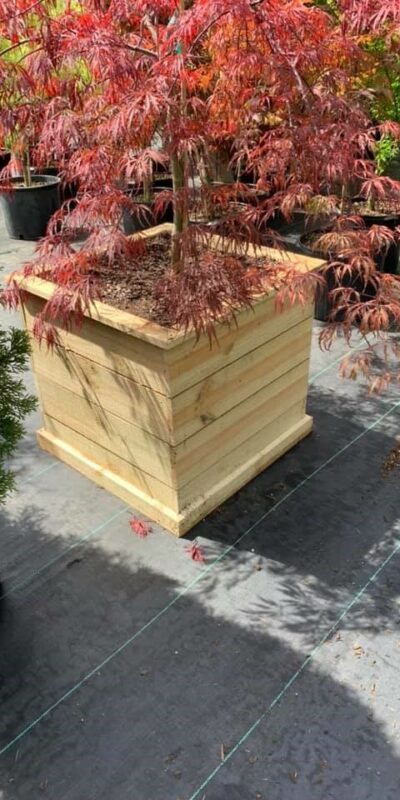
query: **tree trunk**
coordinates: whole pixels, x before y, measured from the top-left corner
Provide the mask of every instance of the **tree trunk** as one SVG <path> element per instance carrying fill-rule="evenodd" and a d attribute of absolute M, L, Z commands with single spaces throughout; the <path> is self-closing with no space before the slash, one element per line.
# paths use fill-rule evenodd
<path fill-rule="evenodd" d="M 175 155 L 171 159 L 174 199 L 174 231 L 172 239 L 172 250 L 171 254 L 172 266 L 174 270 L 179 270 L 182 258 L 181 236 L 188 224 L 187 195 L 187 191 L 188 185 L 185 159 L 180 159 Z"/>
<path fill-rule="evenodd" d="M 151 203 L 152 199 L 152 177 L 146 175 L 143 179 L 143 199 L 145 203 Z"/>
<path fill-rule="evenodd" d="M 23 151 L 22 164 L 24 182 L 25 186 L 29 188 L 32 184 L 30 165 L 30 159 L 29 150 L 27 149 Z"/>
<path fill-rule="evenodd" d="M 171 158 L 171 166 L 173 183 L 174 203 L 174 231 L 172 239 L 171 258 L 172 267 L 174 271 L 180 271 L 182 264 L 182 251 L 181 236 L 188 226 L 188 211 L 187 207 L 188 185 L 187 160 L 185 156 L 179 157 L 175 153 Z M 180 89 L 181 98 L 180 111 L 182 117 L 186 116 L 187 87 L 182 82 Z M 186 5 L 186 0 L 179 0 L 178 10 L 176 16 L 185 11 Z M 182 57 L 183 53 L 182 45 L 178 43 L 177 50 L 178 54 Z M 178 202 L 176 199 L 178 193 Z"/>

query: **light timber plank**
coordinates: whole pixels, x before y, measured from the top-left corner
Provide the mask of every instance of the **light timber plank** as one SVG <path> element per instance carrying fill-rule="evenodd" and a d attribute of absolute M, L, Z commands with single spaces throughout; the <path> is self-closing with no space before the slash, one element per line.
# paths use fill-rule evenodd
<path fill-rule="evenodd" d="M 192 528 L 194 524 L 202 519 L 250 481 L 312 432 L 312 418 L 307 415 L 304 415 L 290 426 L 282 424 L 283 432 L 279 435 L 265 436 L 266 445 L 262 448 L 261 443 L 256 449 L 252 448 L 252 453 L 246 461 L 245 454 L 237 459 L 232 453 L 232 466 L 227 475 L 218 480 L 218 468 L 215 472 L 216 482 L 208 484 L 208 488 L 195 493 L 195 499 L 193 503 L 184 507 L 181 512 L 184 520 L 180 527 L 179 535 L 183 535 Z M 233 467 L 236 460 L 237 467 Z"/>
<path fill-rule="evenodd" d="M 178 535 L 183 525 L 183 517 L 161 501 L 161 495 L 155 493 L 151 495 L 146 489 L 142 489 L 122 477 L 121 473 L 100 465 L 95 460 L 67 442 L 63 436 L 60 438 L 46 430 L 39 430 L 37 436 L 39 446 L 48 453 L 56 457 L 91 480 L 99 486 L 115 495 L 128 505 L 147 516 L 172 532 Z"/>
<path fill-rule="evenodd" d="M 77 354 L 118 373 L 141 385 L 146 386 L 162 394 L 168 395 L 169 391 L 168 368 L 162 350 L 150 344 L 118 332 L 111 328 L 91 320 L 86 320 L 80 330 L 64 331 L 59 325 L 55 325 L 59 343 L 65 350 Z M 33 329 L 34 317 L 44 303 L 30 295 L 24 304 L 27 328 L 30 333 Z M 42 345 L 43 358 L 47 358 L 47 347 Z"/>
<path fill-rule="evenodd" d="M 165 395 L 157 392 L 89 359 L 57 346 L 45 353 L 36 341 L 32 340 L 31 344 L 33 365 L 39 384 L 42 376 L 86 399 L 89 403 L 93 403 L 152 434 L 166 442 L 174 442 L 171 400 Z"/>
<path fill-rule="evenodd" d="M 298 400 L 302 400 L 304 410 L 308 379 L 308 369 L 309 365 L 307 360 L 290 371 L 246 400 L 193 436 L 186 440 L 175 448 L 175 464 L 176 486 L 183 486 L 198 475 L 229 454 L 229 452 L 252 436 L 267 424 L 275 419 Z"/>
<path fill-rule="evenodd" d="M 65 424 L 70 430 L 70 443 L 74 444 L 72 436 L 74 431 L 91 439 L 102 447 L 120 457 L 137 468 L 171 486 L 173 482 L 171 466 L 171 449 L 167 442 L 155 437 L 138 427 L 134 426 L 112 413 L 63 387 L 61 391 L 57 384 L 43 376 L 40 380 L 40 393 L 45 422 L 48 416 Z"/>
<path fill-rule="evenodd" d="M 110 468 L 100 466 L 95 459 L 67 442 L 61 430 L 61 438 L 51 432 L 42 430 L 38 431 L 38 443 L 45 450 L 77 470 L 103 488 L 114 494 L 136 510 L 144 514 L 177 535 L 182 536 L 204 517 L 302 439 L 309 434 L 312 428 L 312 419 L 306 415 L 302 419 L 286 429 L 282 435 L 277 437 L 236 469 L 227 477 L 214 484 L 211 489 L 197 496 L 196 501 L 179 512 L 172 509 L 161 501 L 160 496 L 152 496 L 145 490 L 143 491 Z"/>
<path fill-rule="evenodd" d="M 233 447 L 228 454 L 219 460 L 206 470 L 200 473 L 186 485 L 180 488 L 179 495 L 180 508 L 183 512 L 193 504 L 198 505 L 201 497 L 205 499 L 215 492 L 219 495 L 218 486 L 228 487 L 237 472 L 241 473 L 241 466 L 247 464 L 253 464 L 255 469 L 250 478 L 259 472 L 257 465 L 261 464 L 261 470 L 267 465 L 264 461 L 263 455 L 267 450 L 272 457 L 274 442 L 278 442 L 276 458 L 283 454 L 279 449 L 279 442 L 284 441 L 286 432 L 300 424 L 306 419 L 311 430 L 312 420 L 304 414 L 304 405 L 302 400 L 298 400 L 275 419 L 269 422 L 237 447 Z"/>
<path fill-rule="evenodd" d="M 169 351 L 166 358 L 169 364 L 169 377 L 170 391 L 172 398 L 221 369 L 303 321 L 307 320 L 312 324 L 313 305 L 309 302 L 304 306 L 299 305 L 288 307 L 281 313 L 277 313 L 274 298 L 269 298 L 252 310 L 243 311 L 238 319 L 238 326 L 225 327 L 219 331 L 219 340 L 211 345 L 204 336 L 194 346 L 188 341 L 176 346 L 173 350 Z"/>
<path fill-rule="evenodd" d="M 44 446 L 43 442 L 56 438 L 59 443 L 63 443 L 67 449 L 73 449 L 84 458 L 89 460 L 96 465 L 96 471 L 108 471 L 114 473 L 125 484 L 130 486 L 132 491 L 138 492 L 142 496 L 148 498 L 148 502 L 159 502 L 173 513 L 178 512 L 178 501 L 176 491 L 156 478 L 148 474 L 104 447 L 48 415 L 44 415 L 45 428 L 40 430 L 38 441 L 40 445 L 49 452 L 48 448 Z M 61 453 L 58 457 L 65 461 Z M 76 466 L 71 461 L 67 461 L 72 466 Z"/>
<path fill-rule="evenodd" d="M 88 309 L 84 312 L 86 316 L 136 338 L 153 344 L 167 350 L 174 347 L 186 338 L 194 340 L 194 332 L 175 331 L 100 302 L 89 303 Z M 265 247 L 256 247 L 243 245 L 243 253 L 257 257 L 264 256 L 270 261 L 277 261 L 303 272 L 307 272 L 321 269 L 325 262 L 319 259 L 280 251 Z M 19 284 L 21 288 L 36 295 L 46 301 L 52 297 L 55 289 L 55 283 L 32 276 L 24 278 L 19 272 L 7 277 Z M 173 226 L 168 223 L 134 234 L 133 238 L 146 239 L 173 232 Z M 210 246 L 216 250 L 224 252 L 232 252 L 233 247 L 237 252 L 237 243 L 233 244 L 228 238 L 213 235 L 210 239 Z M 261 295 L 254 302 L 255 307 L 263 300 L 265 296 Z M 274 297 L 274 290 L 268 295 Z"/>
<path fill-rule="evenodd" d="M 274 302 L 270 298 L 252 311 L 243 311 L 237 326 L 223 326 L 218 341 L 211 346 L 204 336 L 196 345 L 187 340 L 168 354 L 148 343 L 137 340 L 91 320 L 86 320 L 79 331 L 65 331 L 56 324 L 58 342 L 68 353 L 73 352 L 107 368 L 139 384 L 170 397 L 179 394 L 237 359 L 297 324 L 308 319 L 312 324 L 312 304 L 292 307 L 277 315 Z M 30 295 L 24 305 L 27 330 L 32 333 L 35 315 L 44 303 Z M 41 349 L 44 360 L 47 356 L 47 348 L 43 343 Z"/>
<path fill-rule="evenodd" d="M 250 396 L 254 394 L 309 357 L 311 327 L 313 319 L 309 318 L 285 332 L 209 376 L 200 382 L 172 398 L 174 441 L 177 445 L 224 414 Z"/>
<path fill-rule="evenodd" d="M 109 326 L 114 329 L 143 341 L 166 349 L 176 341 L 183 337 L 183 333 L 160 325 L 156 323 L 137 316 L 128 311 L 121 310 L 113 306 L 96 301 L 89 304 L 88 309 L 84 312 L 85 317 Z M 48 301 L 53 296 L 56 286 L 53 282 L 36 277 L 30 277 L 24 278 L 20 275 L 16 275 L 15 279 L 22 289 L 40 298 L 44 301 Z"/>

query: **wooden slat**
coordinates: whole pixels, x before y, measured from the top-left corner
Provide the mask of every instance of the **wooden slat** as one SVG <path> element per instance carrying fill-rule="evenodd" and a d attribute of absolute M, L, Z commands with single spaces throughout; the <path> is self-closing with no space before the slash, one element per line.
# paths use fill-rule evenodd
<path fill-rule="evenodd" d="M 45 423 L 48 416 L 65 424 L 69 430 L 69 444 L 75 445 L 73 437 L 74 432 L 85 436 L 134 466 L 170 486 L 174 484 L 171 471 L 171 449 L 168 444 L 137 427 L 131 425 L 124 420 L 64 388 L 60 389 L 58 385 L 42 376 L 40 382 L 40 394 Z"/>
<path fill-rule="evenodd" d="M 194 331 L 190 332 L 186 338 L 184 331 L 175 331 L 100 302 L 93 302 L 84 315 L 122 332 L 165 349 L 175 348 L 176 344 L 188 338 L 194 341 Z M 284 252 L 265 247 L 255 247 L 248 245 L 243 247 L 243 253 L 257 257 L 264 256 L 271 261 L 285 262 L 290 266 L 305 272 L 321 269 L 325 262 L 316 258 Z M 7 278 L 13 279 L 25 290 L 47 301 L 53 295 L 55 287 L 53 283 L 40 278 L 32 277 L 23 278 L 21 274 L 15 273 Z M 132 238 L 154 238 L 165 233 L 173 233 L 173 224 L 165 223 L 159 226 L 134 234 Z M 210 246 L 219 251 L 231 252 L 234 247 L 237 251 L 237 243 L 233 243 L 227 238 L 218 236 L 210 237 Z M 264 298 L 260 296 L 255 302 L 255 307 Z M 274 292 L 270 292 L 270 296 L 274 297 Z"/>
<path fill-rule="evenodd" d="M 252 311 L 243 311 L 238 320 L 238 326 L 223 327 L 218 340 L 211 346 L 204 336 L 196 345 L 187 340 L 168 353 L 151 345 L 87 319 L 79 331 L 66 332 L 56 325 L 59 344 L 66 349 L 86 358 L 153 390 L 170 397 L 177 395 L 266 342 L 307 319 L 312 322 L 312 305 L 294 306 L 277 315 L 274 300 L 270 297 Z M 23 306 L 27 329 L 32 332 L 35 315 L 44 303 L 30 295 Z M 43 344 L 43 358 L 47 357 L 47 350 Z"/>
<path fill-rule="evenodd" d="M 185 516 L 190 518 L 190 510 L 192 506 L 197 509 L 204 503 L 202 515 L 198 516 L 199 519 L 222 502 L 283 454 L 312 429 L 312 419 L 304 413 L 302 401 L 297 401 L 294 405 L 287 409 L 274 420 L 262 428 L 237 447 L 233 448 L 230 453 L 207 470 L 201 473 L 179 490 L 180 509 Z M 297 431 L 301 431 L 298 438 Z"/>
<path fill-rule="evenodd" d="M 46 429 L 50 418 L 64 424 L 68 430 L 68 443 L 75 447 L 75 434 L 82 435 L 104 448 L 107 456 L 111 453 L 141 471 L 172 487 L 181 487 L 220 460 L 238 445 L 249 438 L 269 421 L 278 417 L 286 407 L 291 406 L 295 400 L 304 398 L 308 373 L 308 362 L 304 362 L 261 390 L 205 428 L 176 447 L 171 447 L 161 440 L 68 390 L 41 375 L 40 394 Z"/>
<path fill-rule="evenodd" d="M 75 469 L 101 487 L 117 496 L 123 501 L 177 535 L 184 532 L 184 517 L 169 507 L 168 502 L 162 502 L 163 492 L 156 489 L 151 490 L 150 484 L 146 485 L 143 490 L 136 486 L 128 479 L 124 479 L 118 464 L 114 464 L 115 470 L 100 466 L 96 460 L 95 448 L 92 444 L 93 456 L 85 455 L 86 443 L 81 450 L 68 444 L 60 426 L 60 437 L 46 430 L 39 430 L 37 436 L 39 446 L 44 450 Z"/>
<path fill-rule="evenodd" d="M 74 468 L 103 488 L 111 492 L 138 511 L 146 515 L 178 536 L 182 536 L 204 517 L 302 439 L 309 434 L 312 428 L 312 419 L 305 415 L 290 427 L 284 426 L 284 433 L 274 438 L 262 449 L 258 449 L 257 453 L 246 460 L 241 458 L 239 467 L 230 472 L 228 476 L 218 481 L 209 489 L 203 493 L 197 493 L 195 501 L 180 512 L 175 511 L 168 506 L 168 501 L 163 502 L 161 493 L 155 491 L 153 497 L 147 488 L 142 491 L 127 480 L 121 477 L 121 471 L 117 465 L 116 471 L 98 465 L 94 451 L 92 456 L 84 454 L 85 444 L 82 450 L 69 446 L 60 425 L 60 437 L 47 431 L 38 431 L 38 443 L 45 450 Z"/>
<path fill-rule="evenodd" d="M 42 376 L 97 405 L 171 444 L 178 444 L 186 439 L 266 385 L 277 379 L 282 372 L 287 371 L 308 358 L 311 323 L 309 319 L 229 365 L 172 400 L 88 359 L 58 347 L 48 351 L 32 339 L 32 354 L 34 370 L 39 384 Z"/>
<path fill-rule="evenodd" d="M 312 318 L 309 318 L 275 338 L 264 344 L 209 376 L 189 389 L 172 398 L 174 433 L 174 443 L 178 444 L 230 410 L 298 364 L 307 360 L 309 356 L 312 326 Z"/>
<path fill-rule="evenodd" d="M 180 340 L 184 334 L 181 332 L 172 330 L 145 319 L 102 302 L 97 301 L 89 304 L 88 309 L 84 313 L 88 317 L 129 335 L 133 335 L 140 340 L 154 344 L 162 348 L 172 346 L 175 340 Z M 25 277 L 20 273 L 16 272 L 6 277 L 7 282 L 14 281 L 19 284 L 20 288 L 46 301 L 53 296 L 55 289 L 55 283 L 33 276 Z M 165 223 L 156 227 L 139 232 L 133 235 L 133 239 L 146 239 L 173 232 L 173 224 Z"/>
<path fill-rule="evenodd" d="M 168 367 L 165 361 L 164 352 L 148 343 L 123 334 L 105 325 L 86 319 L 82 328 L 77 331 L 68 332 L 55 324 L 60 345 L 67 350 L 86 358 L 155 391 L 168 396 L 169 391 Z M 24 312 L 27 329 L 32 333 L 35 315 L 43 305 L 42 301 L 30 295 L 24 304 Z M 42 345 L 43 357 L 47 357 L 46 345 Z"/>
<path fill-rule="evenodd" d="M 178 501 L 176 491 L 160 481 L 105 448 L 100 444 L 91 440 L 87 437 L 48 415 L 44 415 L 45 428 L 39 433 L 50 438 L 54 437 L 67 448 L 72 449 L 86 459 L 90 459 L 96 466 L 96 471 L 100 472 L 106 470 L 113 473 L 117 479 L 129 485 L 132 491 L 140 493 L 143 497 L 147 497 L 149 503 L 159 503 L 170 509 L 172 513 L 176 513 Z M 45 448 L 65 461 L 61 452 L 58 454 Z M 43 441 L 39 438 L 39 444 L 43 447 Z M 67 461 L 71 466 L 75 466 L 71 461 Z"/>
<path fill-rule="evenodd" d="M 298 305 L 287 307 L 282 313 L 277 313 L 274 298 L 266 298 L 263 303 L 256 306 L 253 311 L 243 311 L 238 319 L 238 326 L 225 327 L 219 331 L 218 342 L 211 345 L 204 336 L 194 345 L 187 341 L 167 353 L 166 358 L 169 365 L 169 378 L 170 392 L 172 397 L 197 384 L 209 376 L 298 324 L 308 319 L 311 325 L 314 305 L 308 302 L 305 306 Z"/>
<path fill-rule="evenodd" d="M 56 346 L 48 352 L 33 339 L 31 343 L 34 372 L 40 385 L 42 376 L 67 389 L 110 412 L 132 424 L 141 428 L 166 442 L 173 442 L 171 400 L 165 396 L 131 380 L 112 370 L 89 359 Z"/>
<path fill-rule="evenodd" d="M 177 486 L 181 487 L 222 459 L 238 446 L 275 419 L 297 401 L 302 401 L 304 410 L 308 379 L 308 360 L 293 369 L 243 402 L 196 434 L 174 448 L 176 461 L 174 467 Z"/>

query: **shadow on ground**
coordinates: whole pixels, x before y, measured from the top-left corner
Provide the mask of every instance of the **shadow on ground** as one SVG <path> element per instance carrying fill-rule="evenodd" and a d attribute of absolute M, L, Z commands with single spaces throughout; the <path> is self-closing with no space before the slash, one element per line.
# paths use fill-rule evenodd
<path fill-rule="evenodd" d="M 2 748 L 33 722 L 32 729 L 0 757 L 2 800 L 31 800 L 39 797 L 71 800 L 188 800 L 204 779 L 278 693 L 303 662 L 308 649 L 294 650 L 249 616 L 245 627 L 228 619 L 228 609 L 240 608 L 241 598 L 222 585 L 218 606 L 208 607 L 208 595 L 187 593 L 130 645 L 122 646 L 135 632 L 176 597 L 179 585 L 132 557 L 132 540 L 127 539 L 129 550 L 117 546 L 112 554 L 91 543 L 59 560 L 56 572 L 14 594 L 9 584 L 0 631 L 1 743 Z M 346 800 L 399 799 L 399 763 L 383 725 L 371 716 L 370 704 L 335 679 L 311 664 L 280 704 L 199 797 L 209 800 Z M 44 542 L 40 516 L 32 504 L 21 523 L 28 524 L 31 545 Z M 284 565 L 290 538 L 281 542 L 280 557 Z M 270 572 L 254 572 L 263 578 L 267 601 Z M 315 619 L 304 617 L 307 634 L 314 632 Z M 58 700 L 83 678 L 84 682 L 59 705 Z M 53 710 L 35 725 L 33 721 L 54 704 Z M 110 660 L 96 669 L 112 653 Z"/>
<path fill-rule="evenodd" d="M 375 415 L 371 413 L 371 399 L 359 391 L 344 400 L 318 387 L 311 392 L 310 409 L 314 417 L 314 434 L 263 473 L 192 531 L 192 538 L 200 536 L 209 554 L 219 554 L 225 547 L 232 548 L 229 557 L 204 580 L 202 591 L 207 591 L 211 600 L 215 591 L 232 589 L 243 596 L 243 625 L 246 618 L 275 620 L 280 633 L 303 634 L 312 643 L 319 631 L 323 632 L 333 623 L 344 606 L 397 544 L 400 532 L 399 471 L 384 476 L 383 464 L 394 444 L 394 438 L 398 430 L 399 411 L 394 412 L 366 434 L 366 428 L 392 406 L 388 398 L 375 402 Z M 394 584 L 387 592 L 383 606 L 371 601 L 364 619 L 356 609 L 351 619 L 354 625 L 378 631 L 392 613 L 398 617 L 397 588 Z M 322 469 L 317 470 L 343 448 L 347 448 Z M 264 574 L 269 574 L 266 594 Z M 260 580 L 254 575 L 256 569 L 261 572 Z"/>

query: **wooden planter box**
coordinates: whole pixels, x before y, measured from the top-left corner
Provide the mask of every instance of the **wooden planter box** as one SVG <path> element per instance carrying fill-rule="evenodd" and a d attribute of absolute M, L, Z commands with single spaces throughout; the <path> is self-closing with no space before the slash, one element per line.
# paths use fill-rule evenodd
<path fill-rule="evenodd" d="M 32 339 L 32 359 L 43 416 L 44 427 L 38 432 L 39 445 L 172 532 L 180 536 L 310 432 L 313 420 L 305 413 L 314 304 L 297 305 L 276 311 L 274 293 L 259 298 L 252 309 L 238 314 L 238 327 L 221 324 L 218 329 L 218 343 L 211 348 L 207 339 L 172 331 L 102 303 L 95 303 L 81 329 L 68 332 L 58 327 L 59 344 L 51 352 Z M 34 317 L 54 291 L 54 284 L 34 277 L 20 281 L 27 294 L 22 309 L 27 330 L 32 332 Z M 288 254 L 287 259 L 309 270 L 322 266 L 319 260 Z M 165 224 L 140 235 L 150 236 L 171 231 L 172 226 Z M 268 256 L 277 259 L 277 252 L 262 248 Z"/>

